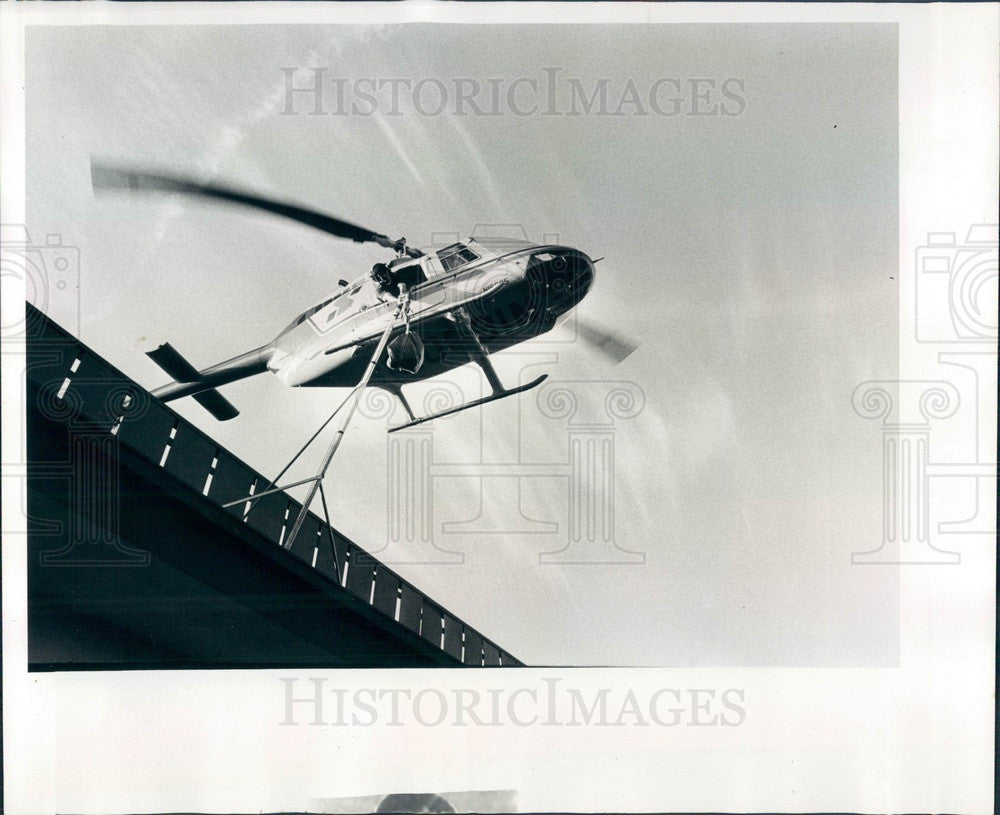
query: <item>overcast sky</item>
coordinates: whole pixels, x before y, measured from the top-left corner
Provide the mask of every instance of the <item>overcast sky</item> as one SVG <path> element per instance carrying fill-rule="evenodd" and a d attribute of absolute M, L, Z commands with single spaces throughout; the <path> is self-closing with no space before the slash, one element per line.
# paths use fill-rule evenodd
<path fill-rule="evenodd" d="M 609 382 L 628 381 L 645 396 L 642 412 L 615 425 L 615 543 L 645 556 L 631 565 L 542 564 L 539 555 L 567 546 L 567 477 L 531 478 L 516 480 L 480 478 L 481 462 L 566 462 L 567 422 L 544 416 L 533 393 L 439 422 L 434 426 L 434 467 L 444 474 L 434 482 L 434 541 L 464 557 L 461 564 L 394 565 L 409 580 L 520 659 L 535 664 L 794 665 L 893 664 L 897 655 L 897 579 L 893 569 L 851 566 L 851 552 L 875 549 L 881 541 L 881 428 L 853 414 L 850 393 L 863 380 L 895 377 L 897 366 L 896 46 L 894 26 L 477 27 L 457 26 L 324 27 L 33 28 L 27 39 L 28 227 L 36 242 L 53 232 L 80 248 L 81 324 L 63 291 L 47 299 L 50 313 L 115 365 L 149 388 L 166 378 L 143 353 L 168 340 L 199 368 L 269 341 L 295 315 L 386 255 L 376 248 L 351 244 L 275 218 L 176 199 L 94 198 L 89 184 L 89 156 L 209 176 L 310 205 L 418 244 L 483 223 L 519 223 L 533 240 L 549 234 L 604 261 L 579 314 L 638 340 L 640 349 L 617 367 L 561 331 L 495 359 L 506 383 L 542 372 L 571 383 L 583 416 L 601 415 Z M 363 78 L 458 79 L 543 82 L 555 67 L 560 113 L 570 106 L 572 78 L 589 94 L 605 78 L 614 108 L 631 78 L 640 99 L 616 116 L 543 114 L 515 115 L 502 97 L 500 115 L 441 115 L 381 109 L 374 115 L 310 116 L 311 100 L 297 99 L 298 115 L 285 115 L 284 67 L 318 66 L 350 88 Z M 273 476 L 345 394 L 315 389 L 290 390 L 268 374 L 222 389 L 242 415 L 220 424 L 189 399 L 173 407 L 264 474 Z M 373 552 L 386 546 L 386 437 L 383 420 L 358 418 L 327 479 L 335 526 Z M 677 80 L 656 101 L 682 110 L 671 117 L 650 110 L 648 93 L 662 77 Z M 541 99 L 523 82 L 512 100 L 522 111 Z M 692 79 L 712 80 L 705 102 L 691 101 Z M 479 383 L 471 370 L 452 378 L 471 392 Z"/>

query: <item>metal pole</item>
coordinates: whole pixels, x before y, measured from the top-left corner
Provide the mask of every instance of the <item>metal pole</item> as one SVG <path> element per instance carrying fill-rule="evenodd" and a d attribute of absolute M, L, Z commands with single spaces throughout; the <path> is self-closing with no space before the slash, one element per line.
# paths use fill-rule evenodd
<path fill-rule="evenodd" d="M 302 508 L 284 545 L 286 549 L 291 547 L 308 513 L 311 503 L 314 499 L 323 478 L 344 436 L 347 427 L 357 408 L 364 391 L 388 342 L 389 337 L 401 313 L 408 303 L 403 291 L 399 305 L 386 327 L 373 354 L 365 372 L 354 393 L 354 399 L 344 416 L 322 462 L 321 467 L 313 482 Z"/>
<path fill-rule="evenodd" d="M 271 487 L 259 493 L 255 493 L 233 501 L 222 504 L 222 508 L 228 508 L 238 504 L 254 502 L 266 496 L 284 491 L 314 481 L 316 477 L 310 477 L 301 480 L 280 486 Z M 243 519 L 245 519 L 251 510 L 248 510 Z"/>
<path fill-rule="evenodd" d="M 354 393 L 353 388 L 341 403 L 302 447 L 275 478 L 270 482 L 265 490 L 261 492 L 256 492 L 221 505 L 225 508 L 245 503 L 250 504 L 243 516 L 244 521 L 256 505 L 257 500 L 268 495 L 283 491 L 313 481 L 314 477 L 309 478 L 281 486 L 276 486 L 277 482 L 285 474 L 345 405 Z"/>
<path fill-rule="evenodd" d="M 331 547 L 334 560 L 335 571 L 338 584 L 342 583 L 341 571 L 339 567 L 339 557 L 336 545 L 336 535 L 331 523 L 324 491 L 321 481 L 319 481 L 319 491 L 327 527 L 330 538 Z"/>
<path fill-rule="evenodd" d="M 246 518 L 256 505 L 254 502 L 259 498 L 272 493 L 286 490 L 309 482 L 312 478 L 307 479 L 280 487 L 275 486 L 282 477 L 320 434 L 344 406 L 353 394 L 353 390 L 349 394 L 302 447 L 275 478 L 269 484 L 266 490 L 261 493 L 255 493 L 247 498 L 227 503 L 222 506 L 227 507 L 246 501 L 252 503 L 242 517 Z"/>

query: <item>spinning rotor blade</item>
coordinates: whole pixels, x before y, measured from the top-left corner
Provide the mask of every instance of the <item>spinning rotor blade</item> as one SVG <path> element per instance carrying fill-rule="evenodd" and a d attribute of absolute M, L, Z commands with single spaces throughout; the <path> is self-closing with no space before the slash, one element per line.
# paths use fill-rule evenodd
<path fill-rule="evenodd" d="M 610 359 L 616 364 L 620 363 L 637 349 L 638 345 L 634 342 L 621 336 L 604 330 L 581 319 L 577 319 L 577 336 L 591 347 Z"/>
<path fill-rule="evenodd" d="M 117 168 L 91 161 L 92 184 L 95 190 L 123 190 L 177 193 L 240 205 L 275 214 L 312 227 L 328 234 L 361 243 L 370 242 L 398 251 L 402 250 L 412 257 L 418 257 L 422 254 L 417 250 L 406 247 L 402 239 L 394 241 L 384 235 L 346 221 L 300 206 L 273 200 L 219 185 L 204 183 L 181 177 Z"/>

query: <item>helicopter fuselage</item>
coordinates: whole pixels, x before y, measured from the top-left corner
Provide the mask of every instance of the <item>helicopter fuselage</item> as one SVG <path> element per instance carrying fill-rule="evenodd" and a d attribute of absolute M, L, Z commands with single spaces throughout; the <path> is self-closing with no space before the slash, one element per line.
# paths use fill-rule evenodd
<path fill-rule="evenodd" d="M 473 240 L 414 257 L 398 257 L 393 263 L 393 273 L 408 282 L 409 310 L 407 322 L 400 321 L 391 334 L 395 337 L 408 330 L 419 336 L 424 348 L 422 365 L 414 372 L 391 369 L 385 360 L 379 361 L 370 383 L 394 390 L 403 384 L 433 377 L 506 348 L 551 330 L 587 294 L 594 280 L 594 262 L 582 252 L 567 246 L 531 244 L 525 241 L 484 242 Z M 399 309 L 398 297 L 380 287 L 369 275 L 347 285 L 300 315 L 270 343 L 163 386 L 152 394 L 167 401 L 207 391 L 269 370 L 290 387 L 353 387 L 360 382 L 372 350 Z"/>
<path fill-rule="evenodd" d="M 538 385 L 545 377 L 511 388 L 504 387 L 488 356 L 550 330 L 587 294 L 594 281 L 594 261 L 576 248 L 551 244 L 535 245 L 523 240 L 474 238 L 439 249 L 419 250 L 381 233 L 310 208 L 220 184 L 174 175 L 110 166 L 91 161 L 91 179 L 94 189 L 179 194 L 269 213 L 357 243 L 373 243 L 397 253 L 389 264 L 376 264 L 371 273 L 348 284 L 297 317 L 270 342 L 200 371 L 167 342 L 146 353 L 173 381 L 150 392 L 165 402 L 190 395 L 221 422 L 240 414 L 216 388 L 269 370 L 290 387 L 383 387 L 398 396 L 414 424 L 516 394 Z M 438 375 L 470 362 L 479 365 L 493 393 L 459 407 L 420 418 L 414 416 L 401 390 L 402 384 Z"/>
<path fill-rule="evenodd" d="M 420 280 L 410 288 L 409 330 L 421 337 L 425 351 L 424 363 L 416 373 L 393 370 L 381 361 L 372 379 L 372 384 L 404 383 L 436 376 L 470 361 L 469 339 L 453 315 L 463 309 L 471 327 L 489 354 L 550 331 L 587 292 L 595 279 L 592 259 L 576 249 L 558 245 L 505 244 L 489 247 L 472 240 L 459 245 L 469 260 L 449 269 L 437 254 L 430 253 L 396 268 Z M 267 368 L 288 386 L 349 387 L 358 383 L 368 359 L 370 347 L 375 343 L 396 311 L 398 299 L 380 290 L 376 282 L 366 277 L 346 286 L 299 317 L 268 346 Z M 393 334 L 408 330 L 401 324 Z"/>

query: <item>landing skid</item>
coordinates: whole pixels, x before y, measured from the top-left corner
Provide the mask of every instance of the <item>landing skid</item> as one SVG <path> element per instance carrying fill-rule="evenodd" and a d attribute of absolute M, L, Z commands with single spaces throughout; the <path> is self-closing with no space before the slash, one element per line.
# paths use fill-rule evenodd
<path fill-rule="evenodd" d="M 398 396 L 411 421 L 388 429 L 390 433 L 432 420 L 446 416 L 534 388 L 547 378 L 547 374 L 543 374 L 531 382 L 515 388 L 508 389 L 503 386 L 489 358 L 489 352 L 473 328 L 468 312 L 462 307 L 451 312 L 456 328 L 468 344 L 468 359 L 480 367 L 492 391 L 491 395 L 467 403 L 420 418 L 415 417 L 403 395 L 399 384 L 389 387 L 390 391 Z"/>
<path fill-rule="evenodd" d="M 406 423 L 389 428 L 387 432 L 391 433 L 439 418 L 443 417 L 529 390 L 540 384 L 547 378 L 548 374 L 543 374 L 534 380 L 524 385 L 509 389 L 502 389 L 488 396 L 468 402 L 459 406 L 445 410 L 426 416 L 414 419 Z"/>

